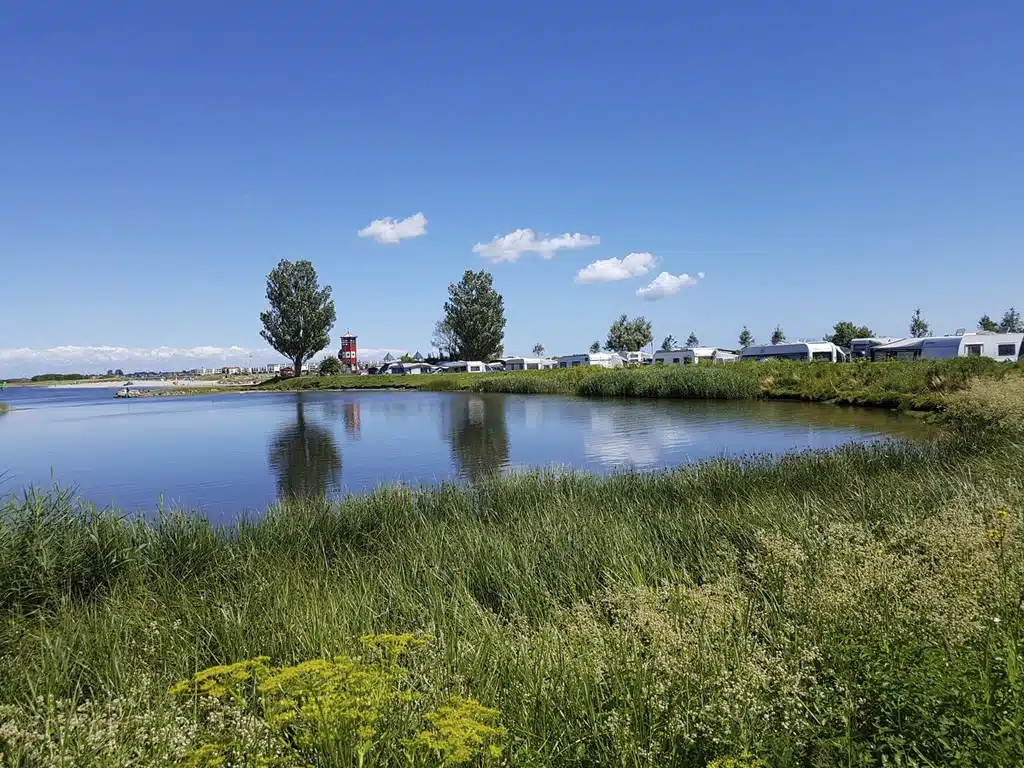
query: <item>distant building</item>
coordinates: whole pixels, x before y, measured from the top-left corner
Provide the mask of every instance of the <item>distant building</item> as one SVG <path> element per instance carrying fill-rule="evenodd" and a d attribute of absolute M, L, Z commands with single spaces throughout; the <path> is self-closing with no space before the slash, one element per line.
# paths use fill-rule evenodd
<path fill-rule="evenodd" d="M 910 338 L 874 347 L 871 351 L 873 361 L 928 359 L 946 359 L 956 357 L 987 357 L 998 361 L 1012 362 L 1021 358 L 1024 345 L 1024 333 L 995 333 L 977 332 L 950 336 Z"/>
<path fill-rule="evenodd" d="M 221 373 L 224 375 L 240 375 L 242 372 L 242 368 L 238 366 L 226 366 L 221 369 Z"/>
<path fill-rule="evenodd" d="M 654 354 L 653 364 L 658 365 L 686 365 L 702 363 L 718 363 L 731 362 L 739 359 L 739 355 L 731 351 L 714 347 L 693 347 L 667 351 L 659 351 Z"/>
<path fill-rule="evenodd" d="M 413 356 L 413 361 L 418 362 L 423 362 L 424 358 L 421 353 L 418 350 Z"/>
<path fill-rule="evenodd" d="M 341 337 L 341 349 L 339 353 L 339 359 L 342 371 L 350 373 L 354 372 L 358 369 L 357 350 L 357 336 L 348 332 Z"/>
<path fill-rule="evenodd" d="M 557 358 L 558 368 L 569 368 L 581 366 L 592 366 L 609 368 L 620 367 L 623 365 L 623 359 L 617 354 L 613 352 L 597 352 L 591 353 L 561 356 Z"/>

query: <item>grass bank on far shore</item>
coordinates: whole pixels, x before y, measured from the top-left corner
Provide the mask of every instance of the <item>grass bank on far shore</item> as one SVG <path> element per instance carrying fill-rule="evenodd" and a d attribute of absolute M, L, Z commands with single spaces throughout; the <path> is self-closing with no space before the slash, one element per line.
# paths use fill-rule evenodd
<path fill-rule="evenodd" d="M 11 410 L 10 406 L 4 403 L 0 402 L 0 414 L 6 413 Z"/>
<path fill-rule="evenodd" d="M 596 477 L 534 474 L 416 492 L 398 486 L 338 502 L 300 498 L 229 528 L 217 528 L 197 517 L 171 515 L 151 524 L 91 510 L 58 493 L 11 503 L 0 509 L 0 749 L 9 765 L 546 766 L 741 768 L 804 766 L 1007 766 L 1024 764 L 1024 548 L 1024 378 L 975 380 L 948 400 L 949 435 L 939 443 L 857 446 L 776 460 L 714 461 L 672 472 Z"/>
<path fill-rule="evenodd" d="M 755 363 L 742 362 L 719 365 L 669 366 L 614 369 L 583 367 L 545 371 L 397 376 L 366 376 L 348 375 L 275 379 L 251 388 L 247 391 L 288 391 L 375 388 L 401 388 L 446 391 L 563 394 L 602 397 L 646 397 L 724 399 L 779 398 L 933 411 L 942 407 L 950 395 L 965 389 L 974 378 L 998 380 L 1007 376 L 1024 378 L 1024 365 L 1005 364 L 979 358 L 958 358 L 947 360 L 845 364 L 787 362 Z"/>

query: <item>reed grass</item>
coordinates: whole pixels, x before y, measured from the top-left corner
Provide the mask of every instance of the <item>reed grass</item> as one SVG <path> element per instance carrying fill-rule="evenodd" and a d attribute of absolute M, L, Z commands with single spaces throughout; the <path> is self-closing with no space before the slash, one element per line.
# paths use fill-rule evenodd
<path fill-rule="evenodd" d="M 1021 379 L 971 381 L 947 410 L 948 435 L 940 442 L 862 446 L 771 459 L 719 460 L 669 472 L 611 476 L 530 474 L 416 491 L 396 486 L 336 503 L 316 499 L 283 504 L 224 528 L 175 512 L 150 523 L 84 505 L 69 493 L 39 493 L 9 502 L 0 511 L 0 746 L 8 765 L 213 765 L 232 749 L 228 764 L 335 765 L 455 765 L 452 741 L 489 729 L 493 752 L 470 750 L 466 763 L 547 766 L 1007 766 L 1024 764 L 1024 696 L 1022 618 L 1024 481 L 1024 383 Z M 318 659 L 319 681 L 338 681 L 338 669 L 357 670 L 311 718 L 376 717 L 356 745 L 299 740 L 309 730 L 276 730 L 265 701 L 178 701 L 167 690 L 202 669 L 259 658 L 296 680 L 292 665 Z M 359 660 L 365 634 L 411 634 L 425 643 L 395 668 L 402 692 L 378 692 L 372 702 L 354 680 L 380 680 L 379 668 Z M 637 395 L 662 374 L 616 378 L 616 386 Z M 497 709 L 500 723 L 480 719 Z"/>

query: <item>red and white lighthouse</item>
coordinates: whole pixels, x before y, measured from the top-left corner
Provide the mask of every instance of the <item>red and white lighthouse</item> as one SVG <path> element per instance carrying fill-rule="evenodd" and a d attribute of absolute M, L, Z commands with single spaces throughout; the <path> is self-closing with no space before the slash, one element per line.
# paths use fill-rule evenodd
<path fill-rule="evenodd" d="M 350 373 L 358 370 L 357 351 L 357 338 L 355 334 L 347 333 L 341 337 L 341 348 L 339 358 L 343 370 Z"/>

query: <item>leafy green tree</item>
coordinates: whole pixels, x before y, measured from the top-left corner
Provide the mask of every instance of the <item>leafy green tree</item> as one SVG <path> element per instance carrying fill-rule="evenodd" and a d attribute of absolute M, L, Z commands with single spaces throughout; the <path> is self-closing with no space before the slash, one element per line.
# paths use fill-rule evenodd
<path fill-rule="evenodd" d="M 329 355 L 322 360 L 319 365 L 319 374 L 322 376 L 331 376 L 339 374 L 341 370 L 341 364 L 337 356 Z"/>
<path fill-rule="evenodd" d="M 747 347 L 753 345 L 755 340 L 752 334 L 746 325 L 744 325 L 738 339 L 741 348 Z"/>
<path fill-rule="evenodd" d="M 777 345 L 785 342 L 786 338 L 785 334 L 781 326 L 777 325 L 772 334 L 771 339 L 771 345 Z"/>
<path fill-rule="evenodd" d="M 266 295 L 270 308 L 259 315 L 264 327 L 260 334 L 273 348 L 292 362 L 296 375 L 300 375 L 303 364 L 330 344 L 330 331 L 336 319 L 335 309 L 330 286 L 320 287 L 315 269 L 309 261 L 299 260 L 294 263 L 283 259 L 267 276 Z"/>
<path fill-rule="evenodd" d="M 691 332 L 688 337 L 686 341 L 686 347 L 691 348 L 699 346 L 699 340 L 695 332 Z"/>
<path fill-rule="evenodd" d="M 676 341 L 674 337 L 670 334 L 664 338 L 660 348 L 661 350 L 666 352 L 674 350 L 676 346 Z"/>
<path fill-rule="evenodd" d="M 1014 307 L 1010 307 L 1004 314 L 999 326 L 999 331 L 1003 333 L 1017 333 L 1024 332 L 1024 322 L 1022 322 L 1021 315 Z"/>
<path fill-rule="evenodd" d="M 623 313 L 610 327 L 605 344 L 605 349 L 616 352 L 639 351 L 653 342 L 653 333 L 651 321 L 642 316 L 630 319 Z"/>
<path fill-rule="evenodd" d="M 601 350 L 601 346 L 598 341 L 594 341 L 589 348 L 589 352 L 592 354 L 599 352 Z"/>
<path fill-rule="evenodd" d="M 545 351 L 544 344 L 538 343 L 533 346 L 532 351 L 533 355 L 539 358 L 544 356 Z"/>
<path fill-rule="evenodd" d="M 922 338 L 930 335 L 931 331 L 930 327 L 923 317 L 919 306 L 913 314 L 909 327 L 909 331 L 912 338 Z"/>
<path fill-rule="evenodd" d="M 993 332 L 1000 332 L 1000 325 L 995 322 L 989 315 L 985 314 L 980 319 L 978 323 L 978 329 L 982 331 Z"/>
<path fill-rule="evenodd" d="M 833 334 L 826 336 L 825 340 L 841 347 L 848 347 L 853 339 L 858 338 L 867 338 L 873 336 L 873 332 L 866 326 L 857 326 L 849 321 L 840 321 L 835 324 L 833 328 Z"/>
<path fill-rule="evenodd" d="M 414 362 L 414 358 L 406 352 L 399 358 L 400 362 L 405 363 L 409 363 Z"/>
<path fill-rule="evenodd" d="M 443 327 L 452 345 L 451 356 L 462 360 L 488 360 L 503 355 L 503 339 L 506 322 L 502 297 L 493 287 L 493 278 L 491 274 L 483 270 L 477 272 L 466 270 L 460 282 L 448 285 L 449 298 L 444 307 Z"/>

